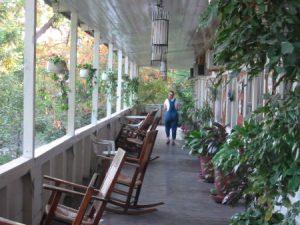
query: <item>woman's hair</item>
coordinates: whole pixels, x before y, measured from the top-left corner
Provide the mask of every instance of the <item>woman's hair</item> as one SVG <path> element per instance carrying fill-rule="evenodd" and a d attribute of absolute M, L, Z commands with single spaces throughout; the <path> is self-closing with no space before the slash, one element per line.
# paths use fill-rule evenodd
<path fill-rule="evenodd" d="M 173 96 L 175 93 L 174 91 L 169 91 L 169 93 L 172 93 Z"/>

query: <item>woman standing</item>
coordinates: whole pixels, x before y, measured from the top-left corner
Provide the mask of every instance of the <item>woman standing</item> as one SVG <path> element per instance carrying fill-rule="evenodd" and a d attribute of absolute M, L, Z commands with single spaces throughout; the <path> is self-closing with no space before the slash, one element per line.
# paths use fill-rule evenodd
<path fill-rule="evenodd" d="M 170 130 L 172 130 L 172 144 L 175 145 L 176 133 L 177 129 L 178 117 L 177 109 L 178 111 L 178 105 L 175 98 L 174 97 L 174 91 L 170 91 L 167 98 L 164 103 L 165 116 L 165 129 L 167 140 L 166 144 L 169 144 L 170 142 Z"/>

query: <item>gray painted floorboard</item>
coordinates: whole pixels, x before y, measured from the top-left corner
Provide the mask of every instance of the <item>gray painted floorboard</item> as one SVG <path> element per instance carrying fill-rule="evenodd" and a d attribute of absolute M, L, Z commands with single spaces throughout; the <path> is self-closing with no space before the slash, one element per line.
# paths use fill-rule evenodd
<path fill-rule="evenodd" d="M 166 204 L 157 207 L 158 211 L 140 215 L 122 215 L 109 212 L 106 212 L 100 225 L 227 225 L 231 216 L 235 213 L 243 210 L 243 205 L 239 203 L 236 207 L 227 206 L 215 203 L 209 194 L 210 189 L 213 188 L 213 184 L 203 182 L 199 177 L 199 164 L 198 159 L 194 156 L 190 156 L 187 151 L 182 150 L 181 146 L 183 142 L 178 128 L 178 139 L 176 145 L 166 145 L 165 141 L 164 126 L 158 126 L 159 131 L 154 148 L 153 156 L 161 156 L 157 160 L 150 162 L 144 181 L 139 203 L 144 204 L 162 201 Z"/>

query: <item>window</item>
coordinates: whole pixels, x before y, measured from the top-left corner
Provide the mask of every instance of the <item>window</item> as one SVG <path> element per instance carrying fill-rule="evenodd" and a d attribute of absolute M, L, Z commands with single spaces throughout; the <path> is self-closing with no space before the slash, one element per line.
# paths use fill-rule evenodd
<path fill-rule="evenodd" d="M 80 69 L 76 76 L 76 92 L 75 99 L 76 97 L 75 105 L 76 103 L 75 114 L 75 129 L 82 127 L 91 123 L 92 103 L 93 81 L 90 76 L 83 77 L 82 71 L 80 75 Z M 88 64 L 92 65 L 94 40 L 91 36 L 84 32 L 79 28 L 78 37 L 77 55 L 77 59 L 78 65 Z"/>
<path fill-rule="evenodd" d="M 50 142 L 66 134 L 68 102 L 68 93 L 69 89 L 68 84 L 68 64 L 70 48 L 70 43 L 69 39 L 70 33 L 70 21 L 61 15 L 55 12 L 41 0 L 39 0 L 37 7 L 37 35 L 36 58 L 36 94 L 35 105 L 36 109 L 35 124 L 35 130 L 36 134 L 35 139 L 35 146 L 37 147 Z M 55 58 L 53 57 L 59 57 L 65 62 L 65 66 L 62 71 L 54 72 L 49 67 L 48 61 Z M 39 32 L 43 26 L 51 21 L 51 26 L 43 32 Z"/>
<path fill-rule="evenodd" d="M 18 157 L 22 154 L 22 146 L 23 130 L 22 126 L 23 120 L 23 77 L 24 73 L 23 71 L 24 33 L 24 25 L 25 21 L 24 8 L 24 0 L 16 0 L 14 1 L 0 1 L 0 100 L 0 165 L 1 165 Z"/>

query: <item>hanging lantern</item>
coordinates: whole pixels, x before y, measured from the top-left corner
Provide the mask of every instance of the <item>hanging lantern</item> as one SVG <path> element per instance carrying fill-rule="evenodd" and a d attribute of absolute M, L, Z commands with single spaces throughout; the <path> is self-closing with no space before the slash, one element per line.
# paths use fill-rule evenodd
<path fill-rule="evenodd" d="M 169 21 L 169 13 L 162 8 L 161 5 L 155 5 L 154 7 L 153 5 L 152 18 L 152 47 L 153 45 L 164 46 L 168 46 L 168 41 Z"/>
<path fill-rule="evenodd" d="M 168 44 L 169 19 L 169 13 L 162 8 L 162 1 L 159 1 L 158 5 L 153 6 L 152 17 L 152 23 L 151 44 L 152 48 L 151 59 L 151 66 L 160 66 L 162 61 L 166 61 L 167 52 Z"/>
<path fill-rule="evenodd" d="M 152 46 L 151 62 L 151 66 L 159 66 L 161 61 L 166 60 L 167 48 L 166 46 Z"/>

